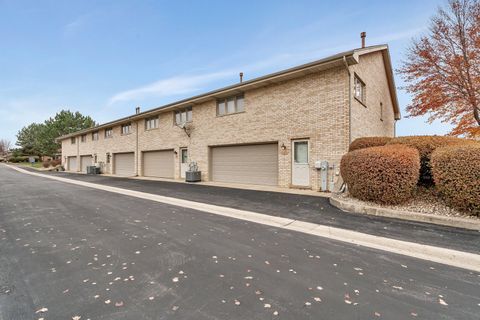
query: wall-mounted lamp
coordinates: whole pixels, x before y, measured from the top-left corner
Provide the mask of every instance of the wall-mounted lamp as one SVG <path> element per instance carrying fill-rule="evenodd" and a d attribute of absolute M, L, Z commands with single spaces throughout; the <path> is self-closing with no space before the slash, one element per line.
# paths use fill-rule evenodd
<path fill-rule="evenodd" d="M 175 157 L 177 154 L 178 156 L 178 154 L 177 150 L 174 150 Z"/>
<path fill-rule="evenodd" d="M 282 143 L 281 147 L 280 147 L 282 151 L 285 151 L 286 149 L 286 147 L 284 143 Z"/>

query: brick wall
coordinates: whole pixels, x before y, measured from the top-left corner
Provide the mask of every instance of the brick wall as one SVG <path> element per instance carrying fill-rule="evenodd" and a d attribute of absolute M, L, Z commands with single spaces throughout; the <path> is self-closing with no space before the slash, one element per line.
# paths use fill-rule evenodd
<path fill-rule="evenodd" d="M 285 151 L 279 150 L 279 186 L 289 187 L 291 182 L 291 145 L 293 139 L 310 139 L 310 155 L 309 159 L 311 187 L 315 190 L 319 189 L 319 175 L 313 164 L 317 160 L 326 160 L 338 166 L 341 156 L 347 151 L 349 139 L 348 112 L 348 74 L 343 66 L 245 92 L 245 112 L 223 116 L 216 116 L 216 101 L 213 100 L 192 106 L 191 136 L 189 139 L 183 130 L 174 125 L 174 115 L 171 110 L 159 114 L 159 128 L 146 131 L 144 119 L 132 124 L 133 133 L 125 136 L 120 135 L 120 126 L 114 127 L 112 138 L 105 139 L 103 130 L 99 130 L 99 141 L 92 141 L 91 134 L 87 134 L 87 142 L 72 146 L 69 138 L 62 142 L 62 156 L 97 154 L 97 162 L 106 162 L 106 153 L 129 152 L 136 152 L 136 127 L 138 123 L 138 151 L 136 155 L 137 175 L 142 175 L 142 151 L 175 149 L 178 153 L 175 158 L 175 178 L 179 180 L 180 172 L 179 148 L 188 147 L 190 161 L 197 161 L 204 181 L 209 179 L 209 146 L 266 142 L 274 142 L 287 147 Z M 360 65 L 355 66 L 355 70 L 367 84 L 367 106 L 374 105 L 379 101 L 384 101 L 385 116 L 383 122 L 378 121 L 378 115 L 373 107 L 366 108 L 352 101 L 352 116 L 353 136 L 372 135 L 373 131 L 382 134 L 393 134 L 393 110 L 389 99 L 386 78 L 382 78 L 383 63 L 381 55 L 372 54 L 361 58 Z M 104 170 L 110 173 L 113 165 L 107 165 Z"/>

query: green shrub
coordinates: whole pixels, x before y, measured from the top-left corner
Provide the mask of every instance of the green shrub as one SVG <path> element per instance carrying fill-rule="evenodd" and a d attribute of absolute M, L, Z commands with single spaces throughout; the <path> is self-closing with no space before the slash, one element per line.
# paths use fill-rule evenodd
<path fill-rule="evenodd" d="M 343 156 L 341 162 L 341 174 L 348 187 L 350 194 L 359 199 L 384 204 L 397 204 L 405 201 L 411 198 L 418 182 L 420 165 L 420 159 L 418 151 L 413 148 L 401 145 L 389 145 L 384 146 L 361 149 L 350 152 Z"/>
<path fill-rule="evenodd" d="M 379 136 L 377 137 L 364 137 L 355 139 L 350 145 L 349 147 L 349 151 L 354 151 L 360 149 L 368 148 L 369 147 L 382 146 L 386 145 L 389 141 L 393 139 L 394 138 L 388 137 Z"/>
<path fill-rule="evenodd" d="M 433 176 L 437 190 L 449 205 L 455 208 L 470 214 L 480 216 L 480 144 L 463 145 L 451 146 L 439 148 L 433 152 L 431 161 Z"/>
<path fill-rule="evenodd" d="M 430 186 L 434 184 L 431 169 L 431 165 L 430 161 L 433 151 L 440 147 L 457 145 L 468 144 L 476 144 L 477 142 L 470 140 L 453 137 L 443 136 L 407 136 L 401 137 L 394 138 L 387 143 L 387 145 L 397 144 L 401 144 L 418 149 L 420 156 L 421 166 L 419 182 L 420 185 Z"/>

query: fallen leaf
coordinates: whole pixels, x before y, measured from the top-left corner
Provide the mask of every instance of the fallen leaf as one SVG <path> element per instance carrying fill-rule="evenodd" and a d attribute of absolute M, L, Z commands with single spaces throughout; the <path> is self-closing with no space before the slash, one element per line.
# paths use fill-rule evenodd
<path fill-rule="evenodd" d="M 44 307 L 42 307 L 42 308 L 38 310 L 35 312 L 36 314 L 40 313 L 44 313 L 48 311 L 48 308 Z"/>

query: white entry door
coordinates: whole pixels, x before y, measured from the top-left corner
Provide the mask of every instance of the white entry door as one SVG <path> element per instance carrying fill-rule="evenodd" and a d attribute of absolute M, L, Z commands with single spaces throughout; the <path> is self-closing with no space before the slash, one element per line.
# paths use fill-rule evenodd
<path fill-rule="evenodd" d="M 293 140 L 292 143 L 292 185 L 299 186 L 310 187 L 310 180 L 309 157 L 309 140 Z"/>
<path fill-rule="evenodd" d="M 180 176 L 181 178 L 185 178 L 185 172 L 188 171 L 188 149 L 186 148 L 181 148 L 180 151 Z"/>

